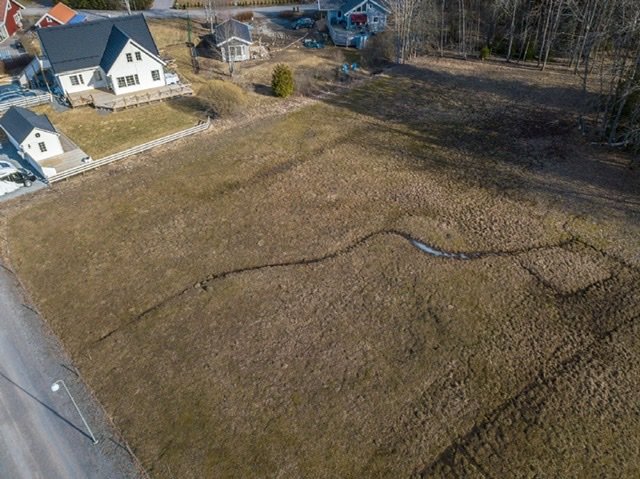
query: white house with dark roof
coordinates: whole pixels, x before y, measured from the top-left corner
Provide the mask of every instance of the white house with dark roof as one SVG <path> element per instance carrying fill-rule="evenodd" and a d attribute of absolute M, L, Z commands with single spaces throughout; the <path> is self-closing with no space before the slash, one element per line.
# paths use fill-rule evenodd
<path fill-rule="evenodd" d="M 37 30 L 43 54 L 49 62 L 57 84 L 65 95 L 96 89 L 108 90 L 116 95 L 128 94 L 166 85 L 164 70 L 165 62 L 160 59 L 158 51 L 143 14 L 109 18 L 87 22 Z"/>
<path fill-rule="evenodd" d="M 59 134 L 46 115 L 38 115 L 27 109 L 13 106 L 0 119 L 0 127 L 5 133 L 9 141 L 17 150 L 20 155 L 39 162 L 64 153 L 63 148 Z"/>
<path fill-rule="evenodd" d="M 214 33 L 215 45 L 220 54 L 222 61 L 231 62 L 245 61 L 250 59 L 250 47 L 252 43 L 252 38 L 249 25 L 238 21 L 234 19 L 230 19 L 220 24 L 216 25 Z"/>

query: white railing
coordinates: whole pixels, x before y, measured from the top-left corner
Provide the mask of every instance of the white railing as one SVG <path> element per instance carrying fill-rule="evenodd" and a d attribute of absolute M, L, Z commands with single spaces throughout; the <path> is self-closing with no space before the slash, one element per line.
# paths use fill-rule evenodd
<path fill-rule="evenodd" d="M 101 159 L 89 162 L 69 169 L 61 172 L 48 178 L 50 184 L 85 172 L 101 166 L 106 165 L 125 158 L 151 149 L 164 144 L 207 130 L 210 125 L 210 118 L 207 116 L 207 120 L 202 122 L 195 126 L 166 136 L 131 148 L 108 156 Z"/>
<path fill-rule="evenodd" d="M 52 95 L 48 92 L 44 92 L 34 96 L 30 96 L 24 97 L 19 98 L 5 102 L 0 103 L 0 113 L 4 112 L 13 106 L 27 107 L 28 106 L 38 105 L 51 102 L 53 101 Z"/>

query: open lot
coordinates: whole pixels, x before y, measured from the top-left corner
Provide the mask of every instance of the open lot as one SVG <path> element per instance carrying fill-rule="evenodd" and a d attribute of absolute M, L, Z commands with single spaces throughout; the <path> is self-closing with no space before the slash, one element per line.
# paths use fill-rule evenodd
<path fill-rule="evenodd" d="M 569 75 L 479 63 L 430 60 L 400 67 L 349 92 L 278 117 L 184 142 L 67 182 L 2 212 L 6 222 L 4 251 L 86 379 L 153 477 L 637 477 L 640 473 L 640 411 L 636 393 L 640 387 L 640 194 L 638 172 L 630 169 L 629 157 L 585 144 L 576 127 L 577 78 Z M 420 251 L 411 238 L 447 252 L 464 253 L 467 259 L 436 257 Z"/>

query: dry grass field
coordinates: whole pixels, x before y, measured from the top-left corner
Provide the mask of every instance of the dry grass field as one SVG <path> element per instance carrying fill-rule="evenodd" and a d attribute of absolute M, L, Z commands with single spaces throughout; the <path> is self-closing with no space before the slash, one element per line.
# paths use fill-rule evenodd
<path fill-rule="evenodd" d="M 85 175 L 4 208 L 6 253 L 37 305 L 153 478 L 185 478 L 620 477 L 640 477 L 640 294 L 640 180 L 626 156 L 585 144 L 576 126 L 577 79 L 571 75 L 472 62 L 428 60 L 396 68 L 348 92 L 279 117 L 196 138 Z M 449 252 L 465 253 L 465 259 L 438 257 L 421 252 L 412 239 Z"/>

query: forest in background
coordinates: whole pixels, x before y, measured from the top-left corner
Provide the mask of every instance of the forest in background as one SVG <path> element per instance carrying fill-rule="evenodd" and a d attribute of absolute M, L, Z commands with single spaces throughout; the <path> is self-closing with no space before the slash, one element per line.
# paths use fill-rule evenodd
<path fill-rule="evenodd" d="M 500 56 L 510 62 L 527 62 L 544 70 L 551 64 L 563 66 L 582 78 L 584 97 L 584 109 L 580 119 L 580 127 L 593 141 L 640 151 L 640 11 L 637 0 L 388 0 L 393 16 L 393 60 L 400 63 L 418 55 L 437 54 L 454 51 L 462 57 L 488 55 Z"/>

